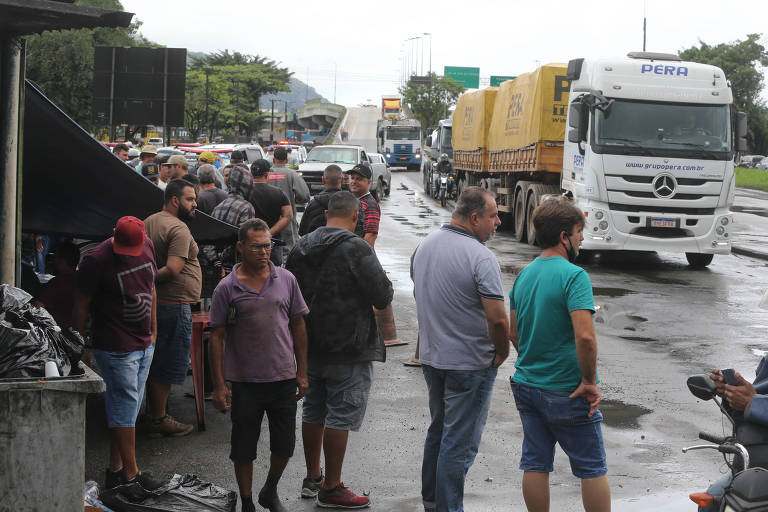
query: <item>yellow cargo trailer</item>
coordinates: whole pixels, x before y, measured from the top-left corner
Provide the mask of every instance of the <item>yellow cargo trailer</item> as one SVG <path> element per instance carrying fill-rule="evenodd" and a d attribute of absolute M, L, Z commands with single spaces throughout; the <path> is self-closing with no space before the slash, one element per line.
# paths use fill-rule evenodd
<path fill-rule="evenodd" d="M 460 97 L 453 115 L 452 144 L 454 155 L 454 167 L 479 172 L 488 170 L 488 135 L 491 124 L 498 87 L 490 87 L 485 89 L 465 94 Z"/>
<path fill-rule="evenodd" d="M 465 94 L 459 100 L 453 116 L 453 131 L 454 167 L 459 178 L 459 189 L 469 186 L 481 186 L 495 192 L 498 208 L 504 215 L 503 220 L 514 225 L 515 236 L 519 239 L 527 238 L 531 244 L 535 241 L 534 226 L 526 221 L 544 194 L 559 193 L 560 174 L 562 170 L 564 139 L 570 88 L 566 64 L 551 63 L 495 87 Z"/>
<path fill-rule="evenodd" d="M 532 171 L 560 172 L 562 165 L 563 144 L 569 93 L 569 82 L 566 77 L 567 64 L 547 64 L 530 73 L 523 74 L 502 84 L 496 98 L 488 139 L 490 170 L 499 172 Z"/>

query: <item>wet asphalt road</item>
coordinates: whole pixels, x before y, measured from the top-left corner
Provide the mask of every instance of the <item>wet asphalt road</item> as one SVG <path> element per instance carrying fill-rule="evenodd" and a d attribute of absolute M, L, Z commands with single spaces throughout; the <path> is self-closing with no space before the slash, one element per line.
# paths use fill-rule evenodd
<path fill-rule="evenodd" d="M 725 427 L 714 404 L 697 401 L 685 388 L 686 376 L 719 367 L 733 367 L 752 379 L 756 365 L 766 348 L 767 313 L 756 306 L 768 283 L 764 261 L 738 256 L 716 256 L 710 268 L 695 270 L 688 267 L 683 254 L 621 254 L 599 256 L 585 267 L 590 274 L 599 311 L 595 316 L 599 348 L 599 373 L 603 394 L 604 434 L 615 510 L 696 510 L 686 495 L 703 490 L 724 471 L 721 457 L 712 450 L 682 454 L 681 447 L 696 443 L 699 429 L 721 434 Z M 422 443 L 429 420 L 425 386 L 419 369 L 401 365 L 414 354 L 417 328 L 411 282 L 408 273 L 410 255 L 421 239 L 450 219 L 450 212 L 422 194 L 419 173 L 393 172 L 391 197 L 382 201 L 382 224 L 376 250 L 396 289 L 394 307 L 399 337 L 411 344 L 389 349 L 387 363 L 374 365 L 375 378 L 362 432 L 351 435 L 342 479 L 355 491 L 371 493 L 374 511 L 421 511 L 419 488 Z M 477 459 L 468 475 L 464 507 L 469 512 L 525 510 L 520 489 L 522 473 L 518 469 L 522 431 L 507 380 L 514 372 L 514 353 L 499 371 L 487 424 Z M 228 457 L 230 420 L 207 403 L 207 431 L 185 437 L 155 440 L 137 436 L 139 466 L 162 476 L 190 472 L 233 490 L 237 487 Z M 101 481 L 108 448 L 100 397 L 89 400 L 86 478 Z M 499 257 L 506 291 L 510 290 L 517 273 L 539 253 L 535 248 L 514 242 L 508 234 L 500 233 L 487 244 Z M 578 480 L 571 475 L 567 459 L 559 450 L 551 480 L 552 511 L 582 510 Z M 299 488 L 304 472 L 300 435 L 295 454 L 279 487 L 285 507 L 292 511 L 315 510 L 313 502 L 299 499 Z M 185 389 L 174 389 L 170 412 L 184 421 L 194 421 L 193 400 L 182 395 L 192 387 L 189 378 Z M 268 435 L 264 428 L 255 470 L 255 492 L 266 475 Z"/>

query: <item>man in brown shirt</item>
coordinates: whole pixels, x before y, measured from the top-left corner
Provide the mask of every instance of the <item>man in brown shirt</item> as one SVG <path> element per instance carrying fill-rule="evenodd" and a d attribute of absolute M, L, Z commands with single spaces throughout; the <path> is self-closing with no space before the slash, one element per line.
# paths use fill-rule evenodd
<path fill-rule="evenodd" d="M 193 218 L 196 206 L 195 190 L 189 182 L 181 179 L 175 179 L 169 182 L 165 190 L 165 202 L 163 210 L 145 219 L 147 234 L 154 244 L 158 271 L 156 280 L 158 301 L 157 312 L 157 343 L 148 379 L 148 397 L 151 420 L 148 433 L 151 437 L 187 435 L 193 429 L 192 425 L 179 422 L 166 413 L 166 406 L 172 384 L 182 385 L 186 377 L 192 332 L 191 309 L 190 304 L 199 301 L 202 281 L 201 269 L 197 258 L 198 248 L 185 222 Z"/>

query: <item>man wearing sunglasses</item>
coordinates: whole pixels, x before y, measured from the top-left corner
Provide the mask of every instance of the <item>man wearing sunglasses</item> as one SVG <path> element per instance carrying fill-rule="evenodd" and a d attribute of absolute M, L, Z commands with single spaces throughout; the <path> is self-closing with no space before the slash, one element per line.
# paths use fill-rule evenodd
<path fill-rule="evenodd" d="M 250 219 L 240 226 L 237 245 L 242 260 L 219 284 L 213 293 L 210 324 L 213 329 L 209 354 L 214 385 L 213 406 L 223 412 L 231 408 L 232 429 L 230 459 L 233 461 L 244 512 L 255 511 L 252 495 L 253 464 L 263 417 L 266 412 L 269 422 L 271 462 L 266 481 L 258 496 L 258 504 L 273 512 L 285 511 L 278 498 L 277 485 L 294 450 L 295 440 L 297 400 L 302 398 L 308 387 L 307 370 L 307 336 L 303 317 L 309 312 L 293 274 L 270 263 L 272 245 L 269 227 L 262 219 Z"/>

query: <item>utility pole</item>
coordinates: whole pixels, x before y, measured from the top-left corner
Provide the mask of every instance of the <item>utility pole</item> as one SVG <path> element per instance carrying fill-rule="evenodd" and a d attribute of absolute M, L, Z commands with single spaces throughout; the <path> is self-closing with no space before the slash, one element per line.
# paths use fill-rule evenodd
<path fill-rule="evenodd" d="M 643 23 L 643 50 L 645 53 L 646 49 L 646 1 L 644 0 L 643 5 L 644 10 Z"/>
<path fill-rule="evenodd" d="M 275 99 L 271 99 L 271 123 L 270 138 L 270 142 L 274 144 L 274 109 Z"/>
<path fill-rule="evenodd" d="M 283 101 L 284 103 L 284 134 L 283 139 L 288 139 L 287 134 L 288 114 L 288 105 L 287 101 Z"/>
<path fill-rule="evenodd" d="M 210 136 L 209 109 L 209 68 L 205 68 L 205 75 L 206 79 L 205 84 L 205 114 L 206 136 L 207 140 L 210 141 Z"/>

